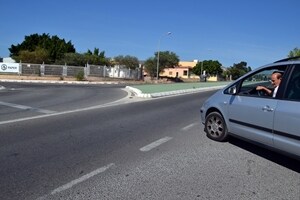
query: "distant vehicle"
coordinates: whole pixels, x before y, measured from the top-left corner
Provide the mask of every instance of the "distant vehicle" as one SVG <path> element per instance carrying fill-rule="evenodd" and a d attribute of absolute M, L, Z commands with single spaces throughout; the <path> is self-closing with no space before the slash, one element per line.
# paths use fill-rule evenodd
<path fill-rule="evenodd" d="M 229 135 L 238 137 L 250 141 L 261 144 L 274 150 L 278 150 L 282 153 L 286 153 L 293 156 L 298 159 L 300 158 L 300 61 L 300 57 L 294 57 L 281 60 L 275 62 L 256 69 L 246 74 L 223 89 L 217 92 L 204 102 L 201 108 L 201 120 L 204 125 L 204 130 L 209 138 L 218 141 L 225 141 Z M 275 98 L 261 90 L 257 90 L 257 86 L 263 86 L 272 91 L 273 89 L 270 83 L 270 77 L 274 72 L 278 72 L 282 74 L 281 82 Z"/>

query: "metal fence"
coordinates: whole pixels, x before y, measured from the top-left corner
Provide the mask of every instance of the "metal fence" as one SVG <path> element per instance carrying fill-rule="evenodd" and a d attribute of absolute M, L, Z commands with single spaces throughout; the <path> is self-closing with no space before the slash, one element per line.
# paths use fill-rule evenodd
<path fill-rule="evenodd" d="M 76 77 L 78 74 L 83 72 L 85 77 L 101 77 L 118 78 L 123 79 L 142 80 L 143 73 L 141 67 L 133 70 L 121 65 L 109 66 L 103 66 L 91 65 L 87 64 L 84 67 L 80 66 L 55 65 L 42 64 L 19 63 L 19 70 L 18 74 L 23 75 L 30 75 L 49 76 L 72 77 Z"/>

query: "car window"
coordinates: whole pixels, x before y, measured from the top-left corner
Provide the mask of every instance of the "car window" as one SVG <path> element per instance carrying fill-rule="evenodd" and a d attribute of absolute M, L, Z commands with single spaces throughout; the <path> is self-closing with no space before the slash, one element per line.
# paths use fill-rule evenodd
<path fill-rule="evenodd" d="M 253 96 L 269 98 L 272 98 L 272 96 L 264 91 L 261 91 L 257 90 L 257 86 L 263 86 L 271 90 L 275 89 L 274 88 L 271 81 L 271 75 L 275 72 L 280 72 L 283 76 L 286 67 L 284 66 L 276 66 L 278 67 L 269 68 L 259 71 L 255 73 L 251 74 L 243 80 L 242 80 L 238 94 L 240 95 Z"/>
<path fill-rule="evenodd" d="M 291 75 L 290 80 L 287 87 L 284 98 L 289 100 L 293 100 L 300 101 L 300 66 L 298 65 L 297 67 L 296 65 Z"/>

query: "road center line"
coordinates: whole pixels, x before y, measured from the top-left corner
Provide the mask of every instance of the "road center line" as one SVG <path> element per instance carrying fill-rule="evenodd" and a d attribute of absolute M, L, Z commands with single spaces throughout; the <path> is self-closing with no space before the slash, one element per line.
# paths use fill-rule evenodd
<path fill-rule="evenodd" d="M 143 151 L 144 152 L 152 150 L 152 149 L 157 147 L 162 144 L 172 139 L 172 137 L 166 137 L 162 138 L 145 146 L 141 148 L 140 147 L 140 151 Z"/>
<path fill-rule="evenodd" d="M 110 167 L 114 166 L 114 163 L 110 163 L 110 164 L 103 167 L 97 169 L 85 175 L 80 177 L 80 178 L 74 180 L 52 191 L 51 194 L 52 195 L 59 193 L 72 187 L 77 184 L 87 180 L 100 173 L 102 173 L 109 169 Z"/>

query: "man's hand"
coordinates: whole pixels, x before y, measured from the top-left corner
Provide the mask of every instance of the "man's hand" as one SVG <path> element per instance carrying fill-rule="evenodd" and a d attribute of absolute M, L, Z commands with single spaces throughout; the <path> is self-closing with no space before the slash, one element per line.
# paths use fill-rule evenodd
<path fill-rule="evenodd" d="M 273 94 L 271 93 L 273 92 L 269 89 L 263 86 L 258 86 L 257 85 L 256 90 L 262 90 L 264 91 L 269 95 Z"/>

